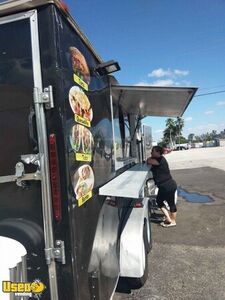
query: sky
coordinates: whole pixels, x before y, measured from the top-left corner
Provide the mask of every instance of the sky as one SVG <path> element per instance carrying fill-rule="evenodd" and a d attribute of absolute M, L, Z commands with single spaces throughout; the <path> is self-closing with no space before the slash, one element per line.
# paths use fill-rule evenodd
<path fill-rule="evenodd" d="M 197 95 L 211 93 L 225 90 L 225 20 L 224 16 L 225 6 L 225 0 L 175 0 L 171 1 L 165 0 L 116 0 L 112 1 L 102 0 L 66 0 L 71 14 L 104 61 L 112 59 L 117 60 L 121 67 L 121 71 L 114 73 L 120 84 L 135 85 L 188 86 L 198 87 Z M 225 92 L 206 96 L 195 97 L 183 115 L 185 122 L 183 133 L 186 137 L 191 133 L 198 135 L 213 130 L 219 132 L 225 128 Z M 145 124 L 151 125 L 154 139 L 159 141 L 165 128 L 165 118 L 157 117 L 149 117 L 144 120 Z"/>

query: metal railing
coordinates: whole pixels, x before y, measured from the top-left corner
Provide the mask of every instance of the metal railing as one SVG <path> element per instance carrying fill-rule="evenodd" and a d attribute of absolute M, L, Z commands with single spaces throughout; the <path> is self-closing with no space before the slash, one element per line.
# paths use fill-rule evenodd
<path fill-rule="evenodd" d="M 27 282 L 27 255 L 25 255 L 21 257 L 21 261 L 17 263 L 17 264 L 15 267 L 11 268 L 9 268 L 9 274 L 11 283 L 12 282 L 17 282 L 15 283 L 22 282 Z M 15 293 L 10 293 L 10 300 L 27 300 L 30 298 L 27 296 L 16 296 Z"/>

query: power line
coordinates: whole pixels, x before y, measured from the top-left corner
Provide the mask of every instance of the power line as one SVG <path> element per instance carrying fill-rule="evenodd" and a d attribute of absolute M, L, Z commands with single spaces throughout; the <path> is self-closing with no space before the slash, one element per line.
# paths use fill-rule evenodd
<path fill-rule="evenodd" d="M 219 85 L 206 87 L 200 88 L 198 89 L 202 91 L 205 90 L 209 90 L 207 91 L 212 90 L 213 90 L 217 88 L 220 88 L 225 87 L 225 84 L 221 84 Z"/>
<path fill-rule="evenodd" d="M 220 90 L 222 91 L 218 91 L 209 93 L 199 94 L 193 97 L 198 97 L 210 95 L 222 93 L 225 93 L 225 90 Z"/>

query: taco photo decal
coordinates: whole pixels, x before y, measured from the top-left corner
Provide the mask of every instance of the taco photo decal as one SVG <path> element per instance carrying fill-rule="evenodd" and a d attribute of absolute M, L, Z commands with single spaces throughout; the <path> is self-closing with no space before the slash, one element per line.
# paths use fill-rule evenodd
<path fill-rule="evenodd" d="M 78 206 L 80 206 L 83 204 L 92 197 L 92 190 L 94 186 L 94 174 L 92 169 L 89 165 L 85 164 L 78 169 L 73 176 L 73 184 L 74 192 L 78 201 Z"/>
<path fill-rule="evenodd" d="M 88 98 L 81 88 L 77 87 L 78 86 L 74 86 L 70 89 L 69 94 L 69 99 L 70 105 L 72 110 L 75 115 L 75 121 L 84 125 L 90 127 L 90 123 L 93 117 L 93 113 L 90 102 Z"/>
<path fill-rule="evenodd" d="M 72 127 L 70 138 L 70 142 L 71 146 L 75 153 L 75 159 L 79 161 L 91 161 L 92 159 L 92 152 L 94 141 L 93 143 L 93 138 L 92 134 L 89 129 L 81 125 L 77 124 Z"/>

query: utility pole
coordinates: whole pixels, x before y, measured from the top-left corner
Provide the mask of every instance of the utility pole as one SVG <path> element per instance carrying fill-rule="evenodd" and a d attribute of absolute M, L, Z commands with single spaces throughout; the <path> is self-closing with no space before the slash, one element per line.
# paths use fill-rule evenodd
<path fill-rule="evenodd" d="M 180 149 L 180 121 L 178 125 L 179 125 L 179 151 Z"/>
<path fill-rule="evenodd" d="M 173 146 L 171 134 L 171 127 L 170 129 L 170 146 L 173 150 Z"/>

